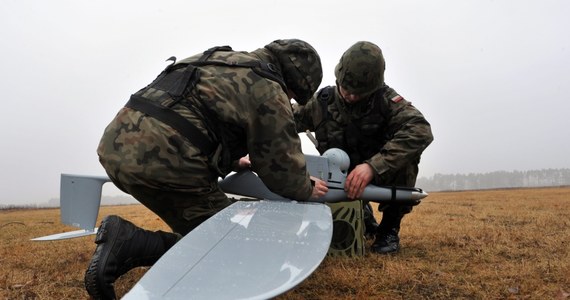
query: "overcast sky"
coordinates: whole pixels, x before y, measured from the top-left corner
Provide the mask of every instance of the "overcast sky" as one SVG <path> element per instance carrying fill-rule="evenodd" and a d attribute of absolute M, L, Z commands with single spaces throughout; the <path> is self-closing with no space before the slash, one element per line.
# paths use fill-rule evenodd
<path fill-rule="evenodd" d="M 383 50 L 387 64 L 386 82 L 423 112 L 432 125 L 435 141 L 423 154 L 419 175 L 428 177 L 438 173 L 473 173 L 570 167 L 570 96 L 570 1 L 560 0 L 523 1 L 519 0 L 361 1 L 262 0 L 174 1 L 0 0 L 0 83 L 2 100 L 0 136 L 2 150 L 0 160 L 0 204 L 38 203 L 59 196 L 59 177 L 61 173 L 103 175 L 104 171 L 97 160 L 96 149 L 104 128 L 133 93 L 149 83 L 166 65 L 165 60 L 173 55 L 181 59 L 216 45 L 230 45 L 236 50 L 251 51 L 279 38 L 301 38 L 312 44 L 321 55 L 324 71 L 323 87 L 334 83 L 334 68 L 342 53 L 356 41 L 367 40 L 378 44 Z M 113 195 L 113 188 L 103 190 Z"/>

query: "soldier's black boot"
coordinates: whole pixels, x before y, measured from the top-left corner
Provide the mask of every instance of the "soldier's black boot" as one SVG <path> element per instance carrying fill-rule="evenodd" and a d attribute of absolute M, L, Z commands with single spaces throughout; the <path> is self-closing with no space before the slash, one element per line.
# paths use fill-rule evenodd
<path fill-rule="evenodd" d="M 399 251 L 400 247 L 398 232 L 399 230 L 395 228 L 393 228 L 386 230 L 379 230 L 376 234 L 375 240 L 371 247 L 371 251 L 375 253 L 384 254 L 393 253 Z"/>
<path fill-rule="evenodd" d="M 178 235 L 161 231 L 153 232 L 140 228 L 129 222 L 117 216 L 112 215 L 104 218 L 99 228 L 95 241 L 97 246 L 85 274 L 85 286 L 90 296 L 94 299 L 115 299 L 114 283 L 116 279 L 133 268 L 141 266 L 149 266 L 153 264 L 171 247 L 178 241 L 179 237 Z"/>
<path fill-rule="evenodd" d="M 398 235 L 399 233 L 401 221 L 403 217 L 399 209 L 389 209 L 384 210 L 382 220 L 378 226 L 376 234 L 374 243 L 372 244 L 371 251 L 375 253 L 384 254 L 393 253 L 399 251 L 400 247 L 400 240 Z"/>

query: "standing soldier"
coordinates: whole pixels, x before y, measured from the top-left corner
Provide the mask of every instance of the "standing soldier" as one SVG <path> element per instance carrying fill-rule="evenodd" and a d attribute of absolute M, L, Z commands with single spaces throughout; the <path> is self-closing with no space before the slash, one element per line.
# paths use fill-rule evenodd
<path fill-rule="evenodd" d="M 375 44 L 363 41 L 355 44 L 344 53 L 335 69 L 336 85 L 323 88 L 306 105 L 294 106 L 294 112 L 298 131 L 314 130 L 318 143 L 317 148 L 321 153 L 330 148 L 340 148 L 348 153 L 351 163 L 345 185 L 349 199 L 359 199 L 367 184 L 414 187 L 418 173 L 418 166 L 422 152 L 433 140 L 430 125 L 419 111 L 394 90 L 386 85 L 384 81 L 385 62 L 380 48 Z M 391 253 L 399 250 L 399 236 L 400 224 L 403 216 L 412 210 L 412 206 L 390 203 L 380 205 L 378 209 L 384 213 L 381 222 L 377 225 L 371 212 L 365 218 L 366 231 L 375 233 L 375 239 L 371 251 L 378 253 Z"/>
<path fill-rule="evenodd" d="M 217 180 L 239 167 L 251 167 L 272 191 L 285 197 L 301 200 L 322 197 L 327 191 L 325 181 L 316 180 L 313 187 L 307 171 L 299 137 L 296 131 L 290 100 L 294 99 L 303 105 L 317 89 L 322 79 L 322 70 L 319 55 L 308 43 L 295 39 L 275 41 L 252 52 L 236 52 L 227 46 L 217 47 L 178 62 L 172 57 L 173 62 L 152 83 L 135 93 L 106 128 L 97 151 L 101 163 L 114 184 L 123 191 L 131 195 L 155 213 L 171 227 L 174 233 L 145 230 L 117 216 L 107 216 L 101 223 L 95 242 L 97 246 L 85 275 L 85 284 L 88 292 L 94 299 L 112 299 L 116 297 L 113 286 L 116 279 L 134 267 L 152 265 L 184 235 L 212 216 L 232 203 L 218 185 Z M 249 159 L 239 160 L 248 153 Z"/>

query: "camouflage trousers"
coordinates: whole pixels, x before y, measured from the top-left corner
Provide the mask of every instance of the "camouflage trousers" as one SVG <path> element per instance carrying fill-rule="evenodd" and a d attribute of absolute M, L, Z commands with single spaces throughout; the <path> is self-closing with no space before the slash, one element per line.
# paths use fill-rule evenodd
<path fill-rule="evenodd" d="M 380 203 L 378 209 L 382 214 L 382 218 L 378 228 L 379 231 L 395 228 L 395 229 L 399 229 L 402 218 L 408 213 L 412 212 L 413 206 L 403 204 L 395 203 Z M 387 185 L 409 187 L 414 187 L 419 169 L 418 164 L 414 163 L 406 166 L 393 174 L 389 181 L 381 182 L 375 182 L 379 185 L 383 184 Z"/>
<path fill-rule="evenodd" d="M 163 190 L 140 185 L 127 185 L 119 183 L 112 179 L 116 186 L 125 192 L 131 195 L 140 202 L 160 217 L 166 224 L 170 226 L 174 233 L 178 233 L 184 236 L 209 218 L 233 203 L 224 192 L 217 188 L 202 194 L 192 193 L 185 191 Z"/>
<path fill-rule="evenodd" d="M 100 162 L 115 185 L 123 191 L 131 195 L 165 221 L 175 233 L 185 235 L 206 220 L 232 203 L 217 185 L 218 176 L 211 168 L 208 156 L 201 154 L 201 150 L 168 126 L 139 112 L 124 107 L 105 130 L 97 151 Z"/>

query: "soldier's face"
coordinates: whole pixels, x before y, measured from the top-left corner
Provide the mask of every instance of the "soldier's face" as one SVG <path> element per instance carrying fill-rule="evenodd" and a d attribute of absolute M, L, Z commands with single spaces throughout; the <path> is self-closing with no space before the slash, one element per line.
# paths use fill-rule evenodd
<path fill-rule="evenodd" d="M 357 95 L 349 93 L 348 91 L 341 86 L 339 86 L 339 92 L 341 96 L 346 102 L 351 103 L 355 103 L 361 100 L 363 98 L 359 95 Z"/>

